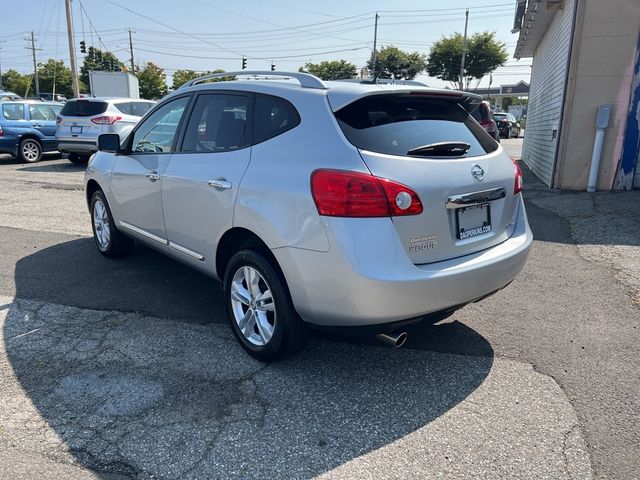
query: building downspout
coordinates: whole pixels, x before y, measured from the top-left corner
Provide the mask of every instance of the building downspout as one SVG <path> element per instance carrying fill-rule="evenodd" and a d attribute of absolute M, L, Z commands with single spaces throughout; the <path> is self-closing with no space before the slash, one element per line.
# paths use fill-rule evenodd
<path fill-rule="evenodd" d="M 551 188 L 554 188 L 559 183 L 562 176 L 564 165 L 564 156 L 566 149 L 566 144 L 564 132 L 569 125 L 569 119 L 565 117 L 565 111 L 571 111 L 572 109 L 577 65 L 577 61 L 584 18 L 584 6 L 585 0 L 574 0 L 571 36 L 569 47 L 569 53 L 567 57 L 567 65 L 563 95 L 563 100 L 560 115 L 560 123 L 558 133 L 558 139 L 556 145 L 555 158 L 551 177 L 552 181 Z M 558 168 L 559 158 L 563 159 L 562 165 Z M 578 23 L 578 12 L 580 18 Z M 578 9 L 581 4 L 582 8 Z"/>

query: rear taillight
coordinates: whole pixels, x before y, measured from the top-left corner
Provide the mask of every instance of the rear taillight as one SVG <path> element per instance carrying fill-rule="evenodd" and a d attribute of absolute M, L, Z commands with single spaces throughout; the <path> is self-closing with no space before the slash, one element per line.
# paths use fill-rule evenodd
<path fill-rule="evenodd" d="M 390 180 L 363 173 L 337 170 L 315 170 L 311 177 L 311 189 L 313 198 L 320 215 L 343 217 L 377 217 L 415 215 L 422 213 L 423 209 L 421 202 L 418 196 L 413 190 L 406 186 Z"/>
<path fill-rule="evenodd" d="M 515 174 L 514 191 L 514 195 L 515 195 L 521 192 L 523 187 L 522 171 L 519 165 L 516 161 L 512 159 L 513 162 L 515 167 Z"/>
<path fill-rule="evenodd" d="M 56 117 L 56 124 L 61 124 L 63 119 L 60 117 Z"/>
<path fill-rule="evenodd" d="M 0 136 L 1 138 L 4 134 L 4 133 L 1 126 L 0 127 Z"/>
<path fill-rule="evenodd" d="M 90 119 L 93 123 L 101 125 L 110 125 L 116 122 L 117 121 L 122 119 L 122 117 L 120 116 L 116 116 L 111 115 L 107 116 L 103 116 Z"/>

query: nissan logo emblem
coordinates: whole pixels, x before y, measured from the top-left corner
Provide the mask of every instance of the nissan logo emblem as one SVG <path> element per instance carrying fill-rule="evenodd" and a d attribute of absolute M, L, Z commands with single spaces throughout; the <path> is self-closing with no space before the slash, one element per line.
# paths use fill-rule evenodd
<path fill-rule="evenodd" d="M 482 181 L 485 173 L 483 168 L 476 164 L 472 166 L 471 172 L 472 176 L 478 181 Z"/>

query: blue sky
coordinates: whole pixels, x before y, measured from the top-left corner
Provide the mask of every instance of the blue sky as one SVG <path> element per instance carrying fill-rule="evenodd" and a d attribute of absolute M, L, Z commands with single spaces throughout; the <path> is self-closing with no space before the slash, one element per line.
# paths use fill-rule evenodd
<path fill-rule="evenodd" d="M 248 58 L 248 68 L 269 70 L 272 59 L 278 70 L 295 70 L 309 61 L 345 59 L 362 68 L 372 53 L 374 13 L 379 10 L 378 45 L 393 44 L 405 50 L 428 53 L 432 43 L 442 37 L 464 29 L 464 8 L 470 8 L 469 33 L 488 30 L 496 32 L 497 38 L 506 44 L 510 55 L 508 63 L 493 74 L 493 85 L 514 83 L 520 80 L 529 81 L 530 58 L 517 62 L 512 56 L 517 36 L 511 33 L 515 0 L 450 0 L 443 2 L 430 0 L 354 1 L 325 0 L 321 2 L 276 0 L 237 0 L 233 2 L 217 0 L 73 0 L 74 28 L 79 66 L 83 57 L 79 50 L 79 41 L 113 52 L 121 61 L 129 62 L 127 27 L 134 30 L 133 39 L 136 63 L 151 61 L 163 67 L 168 75 L 180 68 L 199 70 L 240 70 L 242 54 Z M 0 60 L 3 70 L 14 68 L 25 73 L 32 70 L 30 51 L 25 49 L 27 32 L 35 31 L 38 41 L 38 61 L 56 57 L 69 65 L 69 57 L 63 0 L 24 0 L 20 2 L 3 2 L 3 28 L 0 34 Z M 421 76 L 430 86 L 445 86 L 442 81 Z M 486 77 L 480 85 L 489 84 Z"/>

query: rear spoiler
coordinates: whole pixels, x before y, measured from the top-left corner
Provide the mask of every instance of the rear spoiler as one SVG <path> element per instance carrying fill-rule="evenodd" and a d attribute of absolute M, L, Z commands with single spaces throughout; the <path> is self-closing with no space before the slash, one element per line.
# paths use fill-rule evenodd
<path fill-rule="evenodd" d="M 404 88 L 391 89 L 385 90 L 372 90 L 368 91 L 363 95 L 355 95 L 351 94 L 343 95 L 332 95 L 331 88 L 329 91 L 329 101 L 334 112 L 335 112 L 356 101 L 367 96 L 374 95 L 402 95 L 417 96 L 437 99 L 454 101 L 462 107 L 470 114 L 477 109 L 483 99 L 481 95 L 468 92 L 440 89 L 422 88 L 417 88 L 413 89 L 405 85 Z"/>
<path fill-rule="evenodd" d="M 431 92 L 427 91 L 412 91 L 408 94 L 438 99 L 450 99 L 456 102 L 461 106 L 470 114 L 478 108 L 483 99 L 484 98 L 480 95 L 468 92 L 456 91 L 435 91 Z"/>

